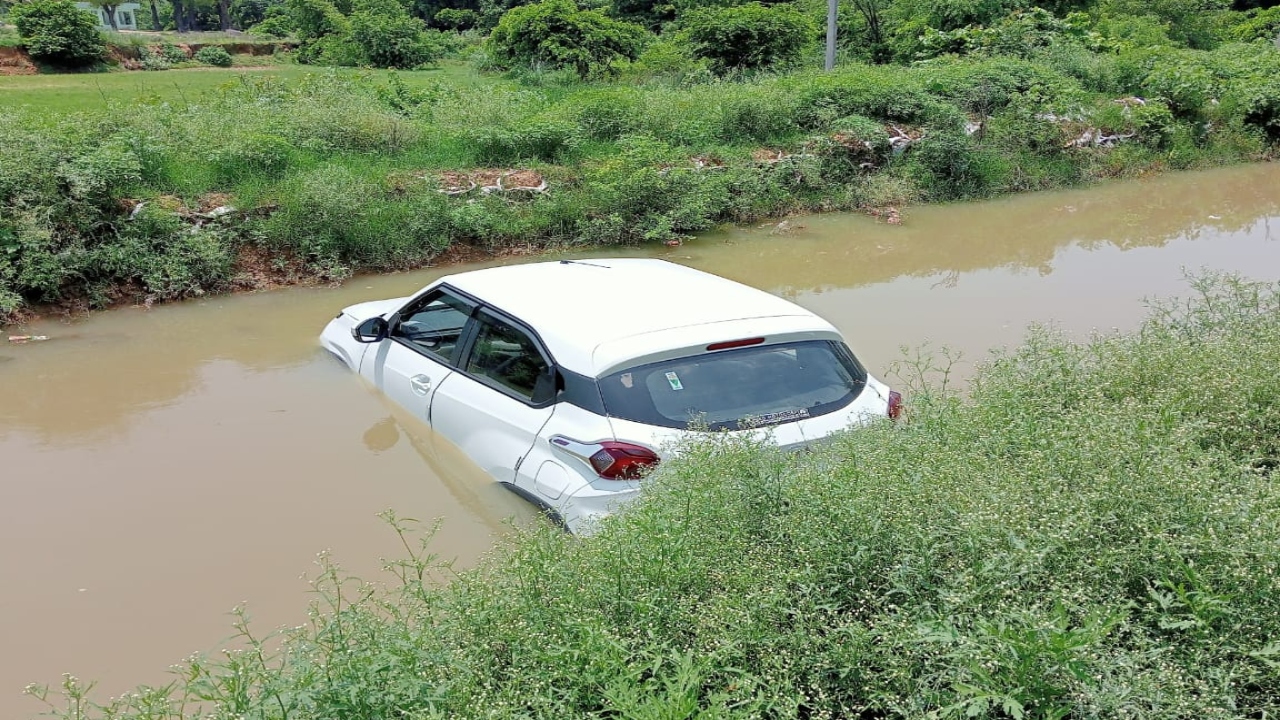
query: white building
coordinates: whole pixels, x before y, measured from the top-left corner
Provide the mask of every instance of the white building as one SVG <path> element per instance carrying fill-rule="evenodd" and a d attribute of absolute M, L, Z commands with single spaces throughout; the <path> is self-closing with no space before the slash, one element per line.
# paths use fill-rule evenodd
<path fill-rule="evenodd" d="M 138 30 L 138 12 L 140 8 L 140 3 L 132 2 L 124 2 L 115 6 L 116 26 L 121 30 Z M 76 2 L 77 7 L 88 11 L 97 17 L 101 29 L 108 30 L 112 28 L 106 8 L 86 2 Z"/>

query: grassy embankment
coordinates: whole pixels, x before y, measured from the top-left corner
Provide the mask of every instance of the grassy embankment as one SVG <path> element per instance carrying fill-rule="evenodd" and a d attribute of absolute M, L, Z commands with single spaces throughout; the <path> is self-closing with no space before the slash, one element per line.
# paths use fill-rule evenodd
<path fill-rule="evenodd" d="M 54 701 L 62 718 L 503 718 L 889 718 L 1264 718 L 1280 712 L 1280 380 L 1280 285 L 1254 286 L 1218 279 L 1193 303 L 1161 307 L 1137 333 L 1073 343 L 1039 330 L 1018 350 L 988 362 L 964 398 L 918 390 L 904 425 L 880 424 L 847 435 L 811 454 L 791 454 L 712 437 L 650 478 L 643 500 L 585 540 L 539 528 L 507 540 L 481 568 L 455 576 L 423 552 L 389 565 L 400 580 L 367 586 L 330 567 L 317 581 L 318 603 L 308 625 L 284 632 L 283 645 L 242 636 L 249 648 L 181 667 L 173 685 L 93 708 L 75 681 Z"/>
<path fill-rule="evenodd" d="M 561 73 L 513 78 L 482 74 L 467 65 L 396 75 L 284 71 L 242 75 L 211 93 L 193 89 L 228 78 L 220 71 L 0 79 L 5 105 L 6 151 L 0 158 L 0 317 L 34 303 L 74 301 L 96 306 L 124 298 L 172 299 L 258 284 L 266 275 L 340 277 L 356 269 L 382 270 L 421 265 L 458 242 L 494 249 L 580 243 L 604 245 L 674 239 L 712 226 L 798 211 L 866 208 L 1056 187 L 1104 178 L 1263 157 L 1280 122 L 1280 50 L 1260 43 L 1225 45 L 1213 52 L 1161 49 L 1098 55 L 1080 48 L 1057 48 L 1040 58 L 942 59 L 910 67 L 851 65 L 828 75 L 810 70 L 734 82 L 638 62 L 616 83 L 581 83 Z M 478 169 L 533 171 L 507 179 L 506 186 L 547 184 L 546 191 L 483 192 L 498 179 Z M 1072 141 L 1101 134 L 1125 136 L 1116 147 L 1078 146 Z M 914 142 L 904 153 L 891 149 L 891 133 Z M 1149 98 L 1146 104 L 1114 102 L 1133 93 Z M 236 210 L 213 218 L 207 212 L 223 205 Z"/>

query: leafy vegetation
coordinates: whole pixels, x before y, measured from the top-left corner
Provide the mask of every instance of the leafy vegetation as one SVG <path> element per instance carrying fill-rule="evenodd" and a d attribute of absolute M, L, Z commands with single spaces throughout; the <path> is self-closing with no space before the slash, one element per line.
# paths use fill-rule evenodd
<path fill-rule="evenodd" d="M 106 107 L 76 116 L 49 115 L 38 106 L 8 111 L 3 120 L 11 152 L 1 156 L 0 229 L 10 249 L 0 259 L 0 281 L 10 313 L 25 304 L 83 301 L 100 306 L 123 296 L 168 299 L 231 289 L 243 281 L 236 259 L 255 248 L 324 277 L 421 265 L 457 242 L 489 248 L 672 241 L 715 225 L 807 210 L 870 208 L 919 200 L 948 200 L 1067 185 L 1098 178 L 1264 157 L 1280 131 L 1279 52 L 1269 44 L 1228 44 L 1210 52 L 1167 47 L 1107 55 L 1052 47 L 1054 61 L 982 51 L 909 66 L 849 64 L 830 74 L 808 70 L 729 81 L 715 78 L 699 60 L 651 47 L 631 61 L 614 61 L 620 83 L 582 82 L 576 66 L 501 78 L 449 63 L 445 72 L 383 75 L 321 73 L 286 81 L 248 75 L 204 98 L 167 93 L 170 101 Z M 326 23 L 350 23 L 322 0 L 293 0 L 315 12 L 311 49 L 328 53 Z M 475 169 L 522 173 L 546 191 L 481 192 L 499 181 Z M 190 250 L 192 232 L 221 260 Z M 235 212 L 205 217 L 221 205 Z"/>
<path fill-rule="evenodd" d="M 763 6 L 756 1 L 741 5 L 718 8 L 701 8 L 686 15 L 683 24 L 691 42 L 693 55 L 710 60 L 715 68 L 722 72 L 734 70 L 757 70 L 767 68 L 785 68 L 796 63 L 815 35 L 815 24 L 802 12 L 788 5 Z"/>
<path fill-rule="evenodd" d="M 548 68 L 572 68 L 583 80 L 592 75 L 608 74 L 617 60 L 637 58 L 647 35 L 640 26 L 610 19 L 600 11 L 578 9 L 573 0 L 543 0 L 538 3 L 515 8 L 505 14 L 492 32 L 490 44 L 496 59 L 509 65 L 518 63 L 527 66 L 544 66 Z"/>
<path fill-rule="evenodd" d="M 233 60 L 231 56 L 224 48 L 217 46 L 209 46 L 200 49 L 194 53 L 193 59 L 200 63 L 217 67 L 229 67 L 233 64 Z"/>
<path fill-rule="evenodd" d="M 988 361 L 963 397 L 937 387 L 916 387 L 905 424 L 874 424 L 806 454 L 788 453 L 723 436 L 705 438 L 647 479 L 644 497 L 586 539 L 539 527 L 515 533 L 479 569 L 457 574 L 416 541 L 413 522 L 390 517 L 411 554 L 388 564 L 388 584 L 364 584 L 326 563 L 314 584 L 319 596 L 309 623 L 270 639 L 255 635 L 240 616 L 237 649 L 179 667 L 173 683 L 94 707 L 73 678 L 60 696 L 35 687 L 58 717 L 128 720 L 241 717 L 678 717 L 763 718 L 868 716 L 904 718 L 1269 717 L 1279 708 L 1280 518 L 1280 379 L 1280 287 L 1219 278 L 1199 282 L 1200 298 L 1157 306 L 1140 331 L 1076 343 L 1041 328 L 1023 346 Z M 907 378 L 931 371 L 927 361 L 902 366 Z"/>
<path fill-rule="evenodd" d="M 57 65 L 79 67 L 95 64 L 101 60 L 106 49 L 98 30 L 96 21 L 91 14 L 76 7 L 72 0 L 31 0 L 14 6 L 8 13 L 8 18 L 16 27 L 25 49 L 35 59 Z"/>

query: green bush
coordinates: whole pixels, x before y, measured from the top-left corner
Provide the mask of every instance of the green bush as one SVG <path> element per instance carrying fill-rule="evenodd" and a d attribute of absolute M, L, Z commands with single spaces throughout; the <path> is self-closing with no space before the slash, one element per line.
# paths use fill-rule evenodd
<path fill-rule="evenodd" d="M 701 8 L 682 15 L 681 24 L 690 42 L 694 56 L 709 60 L 718 72 L 786 67 L 797 62 L 815 34 L 816 28 L 807 15 L 788 4 L 765 6 L 756 1 L 741 5 L 719 8 Z"/>
<path fill-rule="evenodd" d="M 360 49 L 367 63 L 373 67 L 409 69 L 418 67 L 434 61 L 442 54 L 442 49 L 428 40 L 424 23 L 420 20 L 411 16 L 397 0 L 364 0 L 355 4 L 355 10 L 349 18 L 351 39 Z"/>
<path fill-rule="evenodd" d="M 1251 42 L 1256 40 L 1273 41 L 1280 36 L 1280 6 L 1263 9 L 1257 8 L 1249 10 L 1245 19 L 1231 26 L 1227 32 L 1232 39 L 1244 42 Z"/>
<path fill-rule="evenodd" d="M 293 161 L 295 150 L 286 139 L 273 135 L 252 134 L 246 137 L 238 138 L 218 147 L 208 154 L 207 161 L 213 173 L 215 181 L 223 185 L 232 185 L 250 177 L 280 178 L 287 171 Z"/>
<path fill-rule="evenodd" d="M 172 43 L 165 42 L 159 45 L 154 51 L 160 57 L 165 61 L 171 64 L 176 64 L 187 61 L 189 58 L 186 52 L 180 47 Z"/>
<path fill-rule="evenodd" d="M 984 196 L 998 189 L 1003 181 L 1005 169 L 998 157 L 993 151 L 977 147 L 973 139 L 963 134 L 949 132 L 933 133 L 912 148 L 909 155 L 908 170 L 932 200 L 949 200 Z"/>
<path fill-rule="evenodd" d="M 477 129 L 467 134 L 468 140 L 474 145 L 476 161 L 482 164 L 507 164 L 525 160 L 539 160 L 550 162 L 561 160 L 578 145 L 578 126 L 571 121 L 555 116 L 534 117 L 521 120 L 507 127 L 494 127 Z"/>
<path fill-rule="evenodd" d="M 1202 54 L 1181 53 L 1166 55 L 1157 60 L 1143 82 L 1143 90 L 1163 100 L 1175 114 L 1181 117 L 1194 117 L 1199 115 L 1209 101 L 1217 96 L 1217 83 L 1213 73 Z"/>
<path fill-rule="evenodd" d="M 297 176 L 284 186 L 279 210 L 266 221 L 265 229 L 273 244 L 323 267 L 336 268 L 343 274 L 351 267 L 401 269 L 425 262 L 447 247 L 451 240 L 443 196 L 429 190 L 415 193 L 407 199 L 391 199 L 379 184 L 342 166 L 324 166 Z"/>
<path fill-rule="evenodd" d="M 82 67 L 100 62 L 104 56 L 105 46 L 92 13 L 80 9 L 70 0 L 30 0 L 15 5 L 10 9 L 8 20 L 15 25 L 25 48 L 33 58 L 46 62 L 73 67 Z"/>
<path fill-rule="evenodd" d="M 904 122 L 922 121 L 937 101 L 923 88 L 919 75 L 894 68 L 862 66 L 809 77 L 795 82 L 798 99 L 798 120 L 805 128 L 822 128 L 835 119 L 852 115 L 861 115 Z"/>
<path fill-rule="evenodd" d="M 207 65 L 219 67 L 231 67 L 233 61 L 231 55 L 223 48 L 219 46 L 207 46 L 195 52 L 193 59 L 198 62 Z"/>
<path fill-rule="evenodd" d="M 540 66 L 551 68 L 572 68 L 580 78 L 612 72 L 614 63 L 623 59 L 635 59 L 650 35 L 640 26 L 611 19 L 597 10 L 579 10 L 572 0 L 544 0 L 538 3 L 514 8 L 504 14 L 490 36 L 489 44 L 496 58 L 511 65 Z"/>
<path fill-rule="evenodd" d="M 475 27 L 479 21 L 479 16 L 474 10 L 453 8 L 443 8 L 436 13 L 432 21 L 437 25 L 448 29 L 459 30 L 466 30 Z"/>
<path fill-rule="evenodd" d="M 743 85 L 727 97 L 721 109 L 721 138 L 727 142 L 765 142 L 781 140 L 797 134 L 799 128 L 796 99 L 782 88 L 771 86 L 752 87 Z"/>
<path fill-rule="evenodd" d="M 251 34 L 268 38 L 281 39 L 289 37 L 294 31 L 293 23 L 287 13 L 281 13 L 268 16 L 262 21 L 248 28 Z"/>
<path fill-rule="evenodd" d="M 1243 114 L 1244 122 L 1261 130 L 1273 141 L 1280 140 L 1280 81 L 1273 77 L 1266 80 L 1260 80 L 1242 89 L 1237 100 L 1235 100 Z"/>
<path fill-rule="evenodd" d="M 644 110 L 643 95 L 630 88 L 619 87 L 596 90 L 577 94 L 571 100 L 573 114 L 584 135 L 590 138 L 600 140 L 615 140 L 631 132 L 638 127 L 640 117 Z"/>

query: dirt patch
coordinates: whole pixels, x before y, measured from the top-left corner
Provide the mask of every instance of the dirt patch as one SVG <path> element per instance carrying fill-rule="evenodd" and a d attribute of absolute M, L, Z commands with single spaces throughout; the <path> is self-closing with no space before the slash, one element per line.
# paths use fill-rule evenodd
<path fill-rule="evenodd" d="M 786 157 L 785 151 L 769 148 L 760 148 L 752 151 L 751 156 L 754 161 L 762 163 L 775 163 Z"/>
<path fill-rule="evenodd" d="M 19 48 L 13 47 L 0 47 L 0 75 L 10 76 L 17 75 L 33 75 L 38 73 L 38 69 L 25 52 Z"/>
<path fill-rule="evenodd" d="M 536 189 L 545 187 L 546 182 L 541 174 L 532 170 L 515 170 L 501 178 L 501 184 L 503 188 L 508 190 L 519 189 Z"/>
<path fill-rule="evenodd" d="M 225 193 L 211 192 L 201 196 L 198 201 L 199 212 L 204 213 L 208 213 L 216 208 L 232 206 L 233 202 L 232 195 Z"/>
<path fill-rule="evenodd" d="M 475 170 L 470 173 L 471 180 L 477 184 L 482 190 L 493 189 L 501 190 L 500 180 L 503 174 L 508 171 L 501 169 L 484 168 Z"/>
<path fill-rule="evenodd" d="M 231 286 L 236 290 L 245 291 L 253 291 L 298 285 L 320 284 L 326 280 L 308 269 L 305 263 L 290 255 L 282 255 L 274 254 L 263 248 L 252 245 L 245 245 L 237 250 L 234 266 L 234 273 L 230 281 Z"/>
<path fill-rule="evenodd" d="M 437 173 L 436 178 L 439 185 L 439 191 L 448 195 L 462 195 L 478 188 L 483 194 L 516 192 L 534 194 L 546 192 L 548 186 L 547 181 L 541 173 L 530 169 L 492 168 L 483 168 L 467 171 L 446 171 Z"/>

